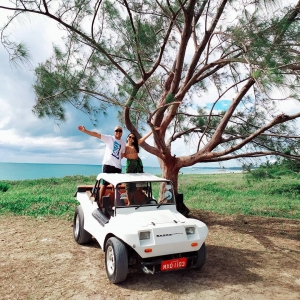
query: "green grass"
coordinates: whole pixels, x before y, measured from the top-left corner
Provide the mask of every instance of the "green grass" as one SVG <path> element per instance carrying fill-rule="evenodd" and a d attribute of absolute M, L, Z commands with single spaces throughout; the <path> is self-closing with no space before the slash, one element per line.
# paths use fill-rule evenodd
<path fill-rule="evenodd" d="M 248 181 L 244 174 L 233 173 L 229 174 L 205 175 L 180 175 L 179 180 L 179 192 L 184 193 L 184 202 L 190 208 L 205 210 L 227 214 L 240 214 L 257 216 L 278 217 L 296 219 L 300 219 L 300 187 L 299 176 L 285 176 L 265 179 L 261 181 Z"/>
<path fill-rule="evenodd" d="M 0 182 L 0 214 L 9 214 L 35 216 L 56 216 L 64 218 L 71 219 L 73 215 L 77 202 L 73 196 L 75 195 L 77 185 L 84 184 L 94 184 L 95 180 L 95 176 L 88 177 L 80 176 L 70 176 L 60 179 L 56 178 L 32 180 L 14 181 L 5 181 Z M 1 190 L 1 186 L 7 185 L 10 187 L 5 191 Z"/>
<path fill-rule="evenodd" d="M 202 174 L 194 175 L 179 175 L 179 192 L 184 194 L 184 202 L 189 208 L 205 210 L 225 214 L 240 214 L 258 216 L 279 217 L 295 219 L 300 219 L 300 179 L 299 175 L 284 175 L 257 181 L 248 181 L 244 174 L 233 173 L 229 174 L 205 175 Z M 0 181 L 0 214 L 26 215 L 38 217 L 39 216 L 54 216 L 62 218 L 71 219 L 75 208 L 78 203 L 73 196 L 76 190 L 77 185 L 84 184 L 95 184 L 95 176 L 88 177 L 80 176 L 34 180 L 12 181 Z"/>

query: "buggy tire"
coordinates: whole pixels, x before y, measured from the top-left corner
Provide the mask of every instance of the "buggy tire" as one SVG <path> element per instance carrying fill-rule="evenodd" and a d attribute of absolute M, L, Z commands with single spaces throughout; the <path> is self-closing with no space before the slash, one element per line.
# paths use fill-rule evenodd
<path fill-rule="evenodd" d="M 76 209 L 74 214 L 73 225 L 73 233 L 75 241 L 80 245 L 88 243 L 91 239 L 92 238 L 91 234 L 84 229 L 84 216 L 83 211 L 81 205 L 78 205 Z"/>
<path fill-rule="evenodd" d="M 201 247 L 197 252 L 197 261 L 195 265 L 192 267 L 195 269 L 201 269 L 203 266 L 206 260 L 206 246 L 204 242 Z"/>
<path fill-rule="evenodd" d="M 127 249 L 124 243 L 115 237 L 112 237 L 107 240 L 105 248 L 105 263 L 107 276 L 111 283 L 118 283 L 123 281 L 126 279 L 128 271 L 128 254 Z"/>

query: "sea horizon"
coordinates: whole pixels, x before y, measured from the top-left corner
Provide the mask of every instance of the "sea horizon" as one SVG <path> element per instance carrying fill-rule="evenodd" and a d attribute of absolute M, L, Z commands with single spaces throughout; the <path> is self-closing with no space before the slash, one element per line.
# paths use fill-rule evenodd
<path fill-rule="evenodd" d="M 41 163 L 28 163 L 24 162 L 20 163 L 16 162 L 0 162 L 0 180 L 23 180 L 30 179 L 53 178 L 61 178 L 67 176 L 73 176 L 78 175 L 89 176 L 96 175 L 102 172 L 102 165 L 81 164 Z M 240 172 L 243 170 L 239 167 L 224 168 L 218 167 L 207 167 L 191 166 L 187 167 L 181 168 L 179 174 L 204 174 L 221 173 Z M 144 166 L 144 172 L 150 173 L 154 175 L 161 175 L 161 169 L 158 165 L 157 167 Z M 122 166 L 122 172 L 125 172 L 125 166 Z"/>

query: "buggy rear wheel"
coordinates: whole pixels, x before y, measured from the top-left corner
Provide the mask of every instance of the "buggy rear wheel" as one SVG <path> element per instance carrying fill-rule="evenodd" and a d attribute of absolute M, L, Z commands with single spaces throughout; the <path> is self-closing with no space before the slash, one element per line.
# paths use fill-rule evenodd
<path fill-rule="evenodd" d="M 92 238 L 91 234 L 84 229 L 84 216 L 83 211 L 81 206 L 79 204 L 76 209 L 74 214 L 73 225 L 73 233 L 75 241 L 79 244 L 84 244 L 88 243 L 91 239 Z"/>

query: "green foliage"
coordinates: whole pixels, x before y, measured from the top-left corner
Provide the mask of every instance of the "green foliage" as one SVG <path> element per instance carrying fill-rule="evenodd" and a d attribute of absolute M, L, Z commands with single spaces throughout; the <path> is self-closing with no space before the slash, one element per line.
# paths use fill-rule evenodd
<path fill-rule="evenodd" d="M 287 182 L 284 186 L 276 187 L 269 191 L 270 195 L 285 195 L 288 197 L 297 198 L 297 197 L 300 193 L 300 183 L 296 182 Z M 285 176 L 288 176 L 290 174 L 285 174 Z"/>
<path fill-rule="evenodd" d="M 174 100 L 175 99 L 174 94 L 169 94 L 167 95 L 165 100 L 166 104 L 172 103 Z"/>
<path fill-rule="evenodd" d="M 8 183 L 0 181 L 0 192 L 6 192 L 10 187 L 10 185 Z"/>
<path fill-rule="evenodd" d="M 246 174 L 246 177 L 249 183 L 251 180 L 255 180 L 257 181 L 269 178 L 273 178 L 275 177 L 271 174 L 274 172 L 270 172 L 270 169 L 260 168 L 252 170 L 251 169 L 250 173 Z"/>
<path fill-rule="evenodd" d="M 252 181 L 251 186 L 247 181 L 244 174 L 234 173 L 229 174 L 197 175 L 179 175 L 179 191 L 184 194 L 184 202 L 188 208 L 205 210 L 225 214 L 240 214 L 257 216 L 278 217 L 296 219 L 300 219 L 300 196 L 299 192 L 300 186 L 299 182 L 300 176 L 293 176 L 285 175 L 280 178 L 269 178 L 266 180 Z"/>
<path fill-rule="evenodd" d="M 38 98 L 35 107 L 34 105 L 33 112 L 40 118 L 47 117 L 54 117 L 58 121 L 65 121 L 66 109 L 65 111 L 66 104 L 70 104 L 94 117 L 95 121 L 98 113 L 105 110 L 106 105 L 100 102 L 96 105 L 91 101 L 91 97 L 88 91 L 91 91 L 95 89 L 97 85 L 96 80 L 101 80 L 101 77 L 96 77 L 95 74 L 91 75 L 94 69 L 99 67 L 100 58 L 96 55 L 92 55 L 90 58 L 90 68 L 83 68 L 84 63 L 79 56 L 76 59 L 76 63 L 71 63 L 66 60 L 69 55 L 69 52 L 63 53 L 58 47 L 54 46 L 54 56 L 44 63 L 39 65 L 35 70 L 37 79 L 34 88 Z M 81 89 L 86 90 L 87 93 L 77 93 Z M 73 49 L 69 49 L 74 51 L 76 53 Z"/>
<path fill-rule="evenodd" d="M 271 89 L 288 84 L 288 81 L 285 73 L 280 70 L 280 66 L 284 65 L 291 61 L 297 59 L 294 53 L 287 51 L 286 47 L 286 43 L 292 43 L 294 39 L 299 41 L 299 26 L 298 22 L 286 21 L 290 15 L 286 8 L 272 18 L 267 19 L 258 13 L 241 15 L 239 26 L 228 27 L 228 31 L 233 37 L 236 43 L 240 43 L 241 47 L 245 46 L 245 37 L 247 40 L 247 59 L 250 59 L 254 64 L 259 61 L 260 67 L 251 74 L 255 79 L 259 79 L 261 83 L 267 91 L 271 91 Z M 299 80 L 297 75 L 295 80 Z"/>
<path fill-rule="evenodd" d="M 224 114 L 224 112 L 220 112 L 220 116 L 209 116 L 210 112 L 211 111 L 205 108 L 199 107 L 198 107 L 197 111 L 199 116 L 191 118 L 191 124 L 192 124 L 202 129 L 203 130 L 208 124 L 208 126 L 206 129 L 207 134 L 211 134 L 212 133 L 219 122 L 220 121 L 220 117 Z"/>
<path fill-rule="evenodd" d="M 286 176 L 297 177 L 299 172 L 300 172 L 300 162 L 296 160 L 278 158 L 276 162 L 272 163 L 271 164 L 268 160 L 266 163 L 261 164 L 258 168 L 252 169 L 252 165 L 248 166 L 244 165 L 244 169 L 249 172 L 246 175 L 248 182 L 262 180 L 270 178 L 280 178 L 280 176 Z"/>
<path fill-rule="evenodd" d="M 95 176 L 88 177 L 80 176 L 68 176 L 61 179 L 56 178 L 18 181 L 11 181 L 5 182 L 5 185 L 11 187 L 4 193 L 0 193 L 0 214 L 6 214 L 25 215 L 37 217 L 38 216 L 57 216 L 69 219 L 72 218 L 77 202 L 73 197 L 76 191 L 77 185 L 84 184 L 94 184 Z"/>
<path fill-rule="evenodd" d="M 300 218 L 300 193 L 299 175 L 295 177 L 285 175 L 278 179 L 270 179 L 262 181 L 253 181 L 251 185 L 246 182 L 243 174 L 233 174 L 203 175 L 179 175 L 179 191 L 184 194 L 184 202 L 190 208 L 211 211 L 226 214 L 240 214 L 262 216 L 292 218 Z M 67 219 L 72 219 L 75 208 L 78 204 L 74 196 L 76 189 L 78 185 L 87 184 L 93 185 L 95 180 L 94 176 L 87 177 L 81 176 L 73 176 L 71 177 L 17 181 L 12 181 L 4 182 L 6 186 L 11 186 L 5 193 L 0 193 L 0 214 L 26 215 L 35 217 L 42 216 L 54 216 Z"/>
<path fill-rule="evenodd" d="M 25 44 L 19 43 L 21 44 L 16 45 L 15 53 L 14 54 L 11 58 L 11 61 L 16 64 L 22 63 L 20 64 L 26 65 L 26 63 L 30 63 L 31 59 L 31 57 L 27 48 Z"/>
<path fill-rule="evenodd" d="M 262 72 L 259 70 L 255 70 L 252 74 L 253 78 L 258 79 L 261 75 Z"/>
<path fill-rule="evenodd" d="M 300 161 L 298 160 L 294 160 L 283 158 L 285 159 L 279 159 L 277 160 L 277 164 L 281 166 L 282 170 L 283 169 L 289 170 L 295 172 L 300 172 Z"/>

